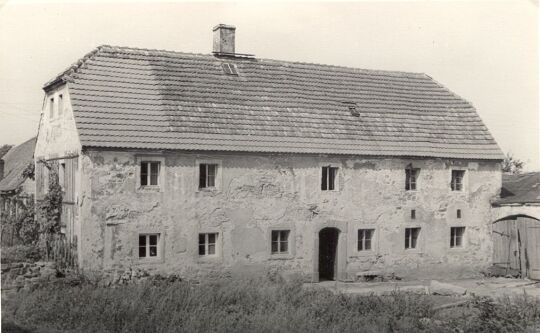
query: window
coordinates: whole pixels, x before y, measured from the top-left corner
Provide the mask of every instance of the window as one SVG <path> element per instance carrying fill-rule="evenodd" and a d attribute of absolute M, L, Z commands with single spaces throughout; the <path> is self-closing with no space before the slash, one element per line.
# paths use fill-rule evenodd
<path fill-rule="evenodd" d="M 417 228 L 406 228 L 405 231 L 405 249 L 413 249 L 417 248 L 417 243 L 419 235 L 421 228 L 415 227 Z"/>
<path fill-rule="evenodd" d="M 336 189 L 336 179 L 337 177 L 338 167 L 337 167 L 326 166 L 322 167 L 322 175 L 321 190 L 326 191 L 331 191 Z"/>
<path fill-rule="evenodd" d="M 63 113 L 63 106 L 64 108 L 63 101 L 63 96 L 61 93 L 58 97 L 58 117 L 61 117 Z"/>
<path fill-rule="evenodd" d="M 49 105 L 49 118 L 52 119 L 54 118 L 54 98 L 50 98 Z"/>
<path fill-rule="evenodd" d="M 451 190 L 454 191 L 462 191 L 463 189 L 463 180 L 465 172 L 464 170 L 452 170 L 451 181 Z"/>
<path fill-rule="evenodd" d="M 225 74 L 230 75 L 238 75 L 238 73 L 235 65 L 233 64 L 227 63 L 223 63 L 222 66 L 225 73 Z"/>
<path fill-rule="evenodd" d="M 271 235 L 271 253 L 274 254 L 285 254 L 289 253 L 289 246 L 288 246 L 290 230 L 272 230 Z"/>
<path fill-rule="evenodd" d="M 461 213 L 461 209 L 457 209 L 456 213 L 456 217 L 459 219 L 461 219 L 462 215 Z"/>
<path fill-rule="evenodd" d="M 453 248 L 459 247 L 463 247 L 463 238 L 465 230 L 465 227 L 451 227 L 450 247 Z"/>
<path fill-rule="evenodd" d="M 216 255 L 216 245 L 217 241 L 218 233 L 200 233 L 199 236 L 199 255 L 202 256 L 207 256 Z"/>
<path fill-rule="evenodd" d="M 358 232 L 358 251 L 367 251 L 372 249 L 372 241 L 375 230 L 373 229 L 359 229 Z"/>
<path fill-rule="evenodd" d="M 216 186 L 216 178 L 217 174 L 218 164 L 213 164 L 201 163 L 199 166 L 199 188 L 215 188 Z"/>
<path fill-rule="evenodd" d="M 139 234 L 139 258 L 145 258 L 158 257 L 158 244 L 160 236 L 159 234 Z"/>
<path fill-rule="evenodd" d="M 141 161 L 140 184 L 142 186 L 158 186 L 159 184 L 160 162 L 150 161 Z"/>
<path fill-rule="evenodd" d="M 416 219 L 416 212 L 414 208 L 412 211 L 411 209 L 411 219 Z"/>
<path fill-rule="evenodd" d="M 419 169 L 408 168 L 404 170 L 406 174 L 405 186 L 405 190 L 409 191 L 416 190 L 416 186 L 417 178 L 419 171 Z"/>
<path fill-rule="evenodd" d="M 66 178 L 66 172 L 67 172 L 65 163 L 60 163 L 59 168 L 60 168 L 59 173 L 59 184 L 64 192 L 65 192 Z"/>

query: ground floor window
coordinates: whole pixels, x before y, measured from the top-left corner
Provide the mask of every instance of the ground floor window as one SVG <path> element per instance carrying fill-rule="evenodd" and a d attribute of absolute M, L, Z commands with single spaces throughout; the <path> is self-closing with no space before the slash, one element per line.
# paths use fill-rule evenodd
<path fill-rule="evenodd" d="M 289 253 L 289 246 L 288 246 L 290 230 L 272 230 L 271 235 L 271 253 L 274 254 L 285 254 Z"/>
<path fill-rule="evenodd" d="M 216 246 L 218 235 L 218 233 L 200 233 L 199 236 L 199 255 L 204 256 L 216 255 Z"/>
<path fill-rule="evenodd" d="M 160 234 L 139 234 L 139 258 L 158 257 L 159 255 L 159 248 L 158 243 L 159 245 Z"/>
<path fill-rule="evenodd" d="M 463 238 L 465 231 L 465 227 L 451 227 L 450 247 L 453 248 L 459 247 L 463 247 Z"/>
<path fill-rule="evenodd" d="M 358 251 L 367 251 L 372 249 L 372 240 L 375 230 L 373 229 L 359 229 L 358 232 Z"/>
<path fill-rule="evenodd" d="M 417 227 L 413 228 L 406 228 L 405 231 L 405 249 L 416 249 L 417 247 L 418 239 L 420 232 L 421 228 Z"/>

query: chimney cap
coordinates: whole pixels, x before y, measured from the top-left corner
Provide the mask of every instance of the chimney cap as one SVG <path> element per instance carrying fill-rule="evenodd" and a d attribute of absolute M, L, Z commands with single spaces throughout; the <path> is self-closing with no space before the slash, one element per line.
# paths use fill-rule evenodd
<path fill-rule="evenodd" d="M 228 29 L 235 30 L 236 28 L 236 27 L 232 25 L 223 24 L 219 24 L 213 27 L 213 31 L 216 31 L 218 29 Z"/>

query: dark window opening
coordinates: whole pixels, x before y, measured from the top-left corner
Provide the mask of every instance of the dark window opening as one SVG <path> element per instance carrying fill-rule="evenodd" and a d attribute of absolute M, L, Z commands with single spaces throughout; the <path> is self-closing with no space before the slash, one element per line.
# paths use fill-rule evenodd
<path fill-rule="evenodd" d="M 406 175 L 405 186 L 405 190 L 409 191 L 412 190 L 416 190 L 417 186 L 417 178 L 419 171 L 419 169 L 407 168 L 409 169 L 405 169 Z"/>
<path fill-rule="evenodd" d="M 375 229 L 359 229 L 358 232 L 358 251 L 367 251 L 372 249 L 372 241 Z"/>
<path fill-rule="evenodd" d="M 200 234 L 199 235 L 199 255 L 204 256 L 215 255 L 216 253 L 216 245 L 218 234 L 216 233 L 202 233 Z"/>
<path fill-rule="evenodd" d="M 452 191 L 462 191 L 463 189 L 463 182 L 465 171 L 463 170 L 452 170 L 451 183 L 451 187 Z"/>
<path fill-rule="evenodd" d="M 416 219 L 416 212 L 414 208 L 412 211 L 411 209 L 411 219 Z"/>
<path fill-rule="evenodd" d="M 450 247 L 453 248 L 458 247 L 462 247 L 463 245 L 463 238 L 465 230 L 465 227 L 451 227 Z"/>
<path fill-rule="evenodd" d="M 461 209 L 457 209 L 456 214 L 458 219 L 459 219 L 463 216 L 462 215 Z"/>
<path fill-rule="evenodd" d="M 288 246 L 290 230 L 272 230 L 271 235 L 271 253 L 274 254 L 285 254 L 289 252 L 289 246 Z"/>
<path fill-rule="evenodd" d="M 155 186 L 159 185 L 160 162 L 153 162 L 143 161 L 141 163 L 140 182 L 141 186 Z"/>
<path fill-rule="evenodd" d="M 200 164 L 199 169 L 199 188 L 212 188 L 216 187 L 216 180 L 218 164 Z"/>
<path fill-rule="evenodd" d="M 152 257 L 158 257 L 158 248 L 159 234 L 139 234 L 139 258 Z"/>
<path fill-rule="evenodd" d="M 325 191 L 330 190 L 335 190 L 336 188 L 336 181 L 338 169 L 337 167 L 325 166 L 326 167 L 322 167 L 322 175 L 321 186 L 321 190 Z"/>
<path fill-rule="evenodd" d="M 417 244 L 420 231 L 421 228 L 406 228 L 405 231 L 405 249 L 413 249 L 417 248 Z"/>

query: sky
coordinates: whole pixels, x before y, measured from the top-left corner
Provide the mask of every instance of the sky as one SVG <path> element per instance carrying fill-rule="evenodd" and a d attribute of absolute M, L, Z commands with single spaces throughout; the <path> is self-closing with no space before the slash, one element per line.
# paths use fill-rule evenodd
<path fill-rule="evenodd" d="M 97 46 L 103 44 L 210 54 L 212 46 L 212 27 L 219 23 L 236 25 L 236 52 L 253 54 L 262 58 L 320 63 L 370 69 L 394 70 L 426 73 L 474 105 L 502 150 L 525 162 L 527 171 L 540 170 L 539 52 L 538 2 L 533 0 L 488 1 L 442 1 L 270 2 L 128 2 L 0 1 L 0 144 L 18 144 L 36 135 L 44 94 L 41 89 L 43 84 Z"/>

